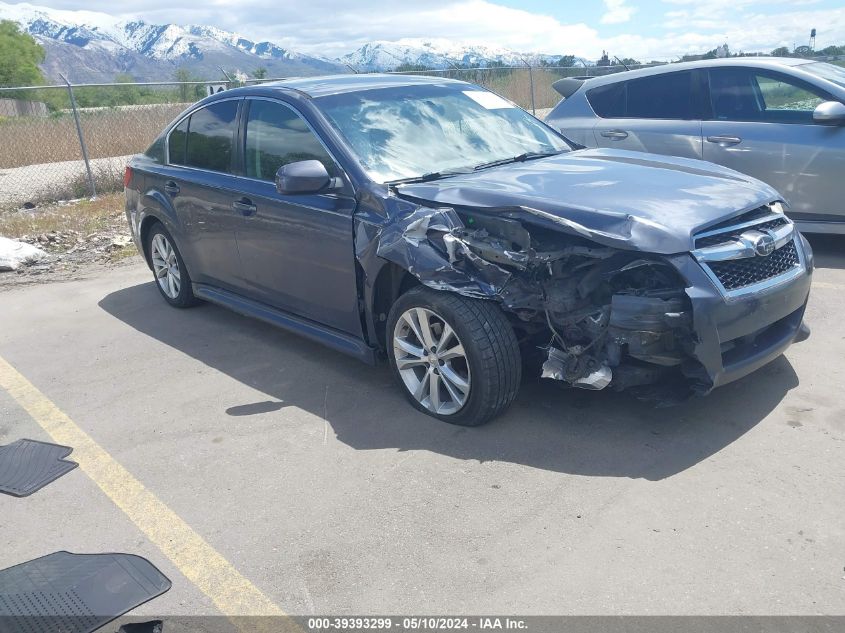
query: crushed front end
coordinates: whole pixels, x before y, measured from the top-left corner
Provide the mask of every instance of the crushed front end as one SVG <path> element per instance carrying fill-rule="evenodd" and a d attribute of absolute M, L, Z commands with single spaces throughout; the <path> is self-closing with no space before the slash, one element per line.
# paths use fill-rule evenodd
<path fill-rule="evenodd" d="M 581 389 L 638 389 L 645 395 L 653 385 L 682 384 L 689 393 L 702 393 L 748 374 L 777 357 L 793 342 L 806 334 L 803 319 L 813 267 L 810 247 L 774 202 L 710 227 L 693 237 L 694 249 L 680 254 L 653 254 L 618 246 L 616 236 L 598 236 L 572 223 L 556 226 L 535 209 L 487 210 L 419 207 L 385 228 L 378 241 L 378 255 L 402 266 L 427 286 L 500 302 L 518 334 L 525 358 L 535 360 L 541 375 Z"/>

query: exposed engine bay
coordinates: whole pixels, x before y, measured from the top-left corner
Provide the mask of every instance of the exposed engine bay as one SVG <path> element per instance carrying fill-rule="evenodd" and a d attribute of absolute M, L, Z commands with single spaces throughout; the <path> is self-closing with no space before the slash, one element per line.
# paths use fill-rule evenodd
<path fill-rule="evenodd" d="M 426 285 L 471 296 L 497 299 L 510 317 L 524 349 L 539 351 L 542 377 L 558 380 L 573 387 L 596 390 L 608 387 L 619 390 L 656 383 L 687 364 L 694 365 L 692 315 L 683 279 L 665 259 L 633 251 L 604 246 L 577 234 L 573 235 L 512 218 L 469 210 L 419 208 L 384 231 L 379 240 L 378 255 L 402 265 Z"/>

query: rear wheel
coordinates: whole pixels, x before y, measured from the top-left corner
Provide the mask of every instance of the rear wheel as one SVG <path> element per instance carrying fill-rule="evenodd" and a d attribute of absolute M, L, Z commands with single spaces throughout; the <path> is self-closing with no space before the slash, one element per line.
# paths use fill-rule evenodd
<path fill-rule="evenodd" d="M 395 376 L 412 405 L 427 414 L 453 424 L 472 426 L 483 424 L 505 410 L 515 398 L 521 378 L 521 364 L 518 344 L 512 328 L 499 306 L 491 302 L 467 298 L 456 294 L 436 291 L 421 287 L 413 289 L 399 298 L 392 308 L 388 320 L 388 356 Z"/>
<path fill-rule="evenodd" d="M 190 307 L 198 304 L 199 300 L 194 297 L 191 286 L 191 280 L 180 254 L 171 236 L 162 224 L 157 224 L 151 228 L 147 237 L 147 251 L 157 287 L 164 299 L 172 306 L 182 308 Z"/>

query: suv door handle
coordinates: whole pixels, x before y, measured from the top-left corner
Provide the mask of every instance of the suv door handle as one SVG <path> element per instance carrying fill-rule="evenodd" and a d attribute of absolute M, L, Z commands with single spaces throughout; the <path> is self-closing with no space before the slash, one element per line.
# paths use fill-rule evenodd
<path fill-rule="evenodd" d="M 729 146 L 738 144 L 743 140 L 739 137 L 733 136 L 726 136 L 718 135 L 716 136 L 710 136 L 706 137 L 706 140 L 711 143 L 719 144 L 721 146 Z"/>
<path fill-rule="evenodd" d="M 248 198 L 245 197 L 233 202 L 233 208 L 241 213 L 245 216 L 249 216 L 254 214 L 257 210 L 257 206 Z"/>
<path fill-rule="evenodd" d="M 612 139 L 616 140 L 620 140 L 624 139 L 628 137 L 628 133 L 623 130 L 607 130 L 601 132 L 601 136 Z"/>
<path fill-rule="evenodd" d="M 171 180 L 166 182 L 164 186 L 165 192 L 170 195 L 175 195 L 180 192 L 180 188 L 176 182 Z"/>

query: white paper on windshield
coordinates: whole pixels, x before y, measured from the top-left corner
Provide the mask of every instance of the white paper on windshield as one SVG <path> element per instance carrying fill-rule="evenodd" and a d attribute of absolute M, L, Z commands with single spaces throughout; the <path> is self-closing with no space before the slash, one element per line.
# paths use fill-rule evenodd
<path fill-rule="evenodd" d="M 501 97 L 493 93 L 485 91 L 463 91 L 464 94 L 486 109 L 491 110 L 495 109 L 514 108 L 516 107 L 514 105 Z"/>

